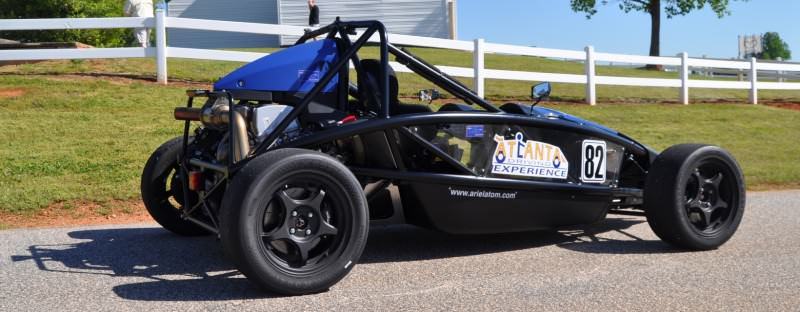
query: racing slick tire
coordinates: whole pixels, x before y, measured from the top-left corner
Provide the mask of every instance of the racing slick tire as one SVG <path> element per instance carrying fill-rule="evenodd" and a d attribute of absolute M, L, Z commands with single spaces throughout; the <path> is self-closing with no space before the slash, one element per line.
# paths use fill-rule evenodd
<path fill-rule="evenodd" d="M 717 248 L 731 238 L 737 229 L 743 216 L 745 205 L 745 186 L 741 169 L 731 154 L 720 147 L 697 144 L 679 144 L 671 147 L 662 152 L 653 163 L 646 179 L 644 193 L 644 206 L 648 223 L 657 236 L 664 241 L 677 247 L 692 250 L 709 250 Z"/>
<path fill-rule="evenodd" d="M 265 153 L 246 163 L 232 179 L 224 198 L 220 221 L 220 237 L 224 252 L 243 274 L 260 287 L 270 292 L 287 295 L 298 295 L 325 291 L 347 275 L 359 259 L 366 243 L 369 217 L 366 198 L 359 182 L 349 169 L 330 156 L 315 151 L 285 148 Z"/>
<path fill-rule="evenodd" d="M 184 204 L 183 190 L 179 168 L 178 157 L 182 150 L 182 137 L 176 137 L 164 143 L 152 153 L 143 170 L 140 187 L 143 202 L 150 216 L 164 228 L 176 234 L 188 236 L 210 235 L 208 231 L 197 225 L 181 218 L 181 209 Z M 190 194 L 190 200 L 196 201 L 196 195 Z"/>

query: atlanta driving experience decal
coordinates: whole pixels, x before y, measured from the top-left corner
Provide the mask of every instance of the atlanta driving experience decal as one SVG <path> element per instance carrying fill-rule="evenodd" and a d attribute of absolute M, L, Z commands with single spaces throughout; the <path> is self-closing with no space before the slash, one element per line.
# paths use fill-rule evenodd
<path fill-rule="evenodd" d="M 562 179 L 567 179 L 569 167 L 567 159 L 559 147 L 547 143 L 530 140 L 524 140 L 522 132 L 517 132 L 513 139 L 506 139 L 502 136 L 495 134 L 494 139 L 497 144 L 492 160 L 492 165 L 491 172 L 495 174 L 523 176 L 532 177 Z"/>

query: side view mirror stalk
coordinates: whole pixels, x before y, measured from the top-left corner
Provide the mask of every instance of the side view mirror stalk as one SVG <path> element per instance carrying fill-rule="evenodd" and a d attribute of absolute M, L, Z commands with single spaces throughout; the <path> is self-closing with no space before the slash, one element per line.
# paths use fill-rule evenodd
<path fill-rule="evenodd" d="M 529 114 L 529 115 L 533 115 L 533 107 L 543 100 L 548 98 L 550 94 L 551 90 L 551 84 L 548 82 L 542 82 L 531 87 L 531 97 L 534 102 L 531 104 L 531 108 Z"/>

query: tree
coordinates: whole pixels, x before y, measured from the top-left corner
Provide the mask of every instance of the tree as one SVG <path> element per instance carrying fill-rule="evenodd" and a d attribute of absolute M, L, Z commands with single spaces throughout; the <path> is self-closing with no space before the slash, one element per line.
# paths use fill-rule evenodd
<path fill-rule="evenodd" d="M 627 13 L 632 11 L 636 11 L 648 13 L 651 18 L 651 25 L 650 56 L 660 56 L 660 27 L 662 12 L 662 2 L 664 6 L 663 10 L 668 18 L 675 16 L 685 15 L 695 10 L 701 9 L 708 5 L 720 18 L 731 13 L 727 9 L 730 0 L 615 0 L 618 4 L 620 9 Z M 597 12 L 598 0 L 570 0 L 572 11 L 585 13 L 588 19 Z M 611 0 L 601 0 L 600 2 L 604 5 L 608 4 Z"/>
<path fill-rule="evenodd" d="M 763 51 L 756 57 L 760 59 L 774 60 L 780 57 L 784 60 L 787 60 L 791 58 L 791 51 L 790 51 L 787 43 L 782 40 L 777 32 L 768 32 L 763 35 L 762 40 Z"/>
<path fill-rule="evenodd" d="M 122 16 L 123 0 L 0 0 L 0 19 L 39 18 L 96 17 L 117 17 Z M 0 31 L 0 38 L 10 39 L 25 42 L 71 42 L 76 41 L 95 46 L 105 47 L 116 46 L 124 46 L 133 42 L 132 33 L 127 29 L 88 29 L 84 30 L 50 30 L 42 31 L 38 30 L 26 31 Z"/>

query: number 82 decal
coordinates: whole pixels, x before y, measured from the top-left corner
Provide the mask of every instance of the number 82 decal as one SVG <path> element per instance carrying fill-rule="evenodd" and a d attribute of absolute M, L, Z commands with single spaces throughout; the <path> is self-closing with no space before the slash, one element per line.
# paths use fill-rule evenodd
<path fill-rule="evenodd" d="M 582 144 L 581 181 L 585 182 L 598 183 L 606 182 L 606 142 L 597 140 L 584 140 Z"/>

